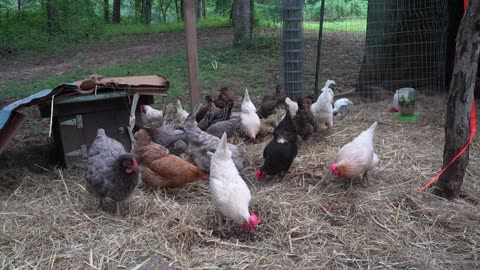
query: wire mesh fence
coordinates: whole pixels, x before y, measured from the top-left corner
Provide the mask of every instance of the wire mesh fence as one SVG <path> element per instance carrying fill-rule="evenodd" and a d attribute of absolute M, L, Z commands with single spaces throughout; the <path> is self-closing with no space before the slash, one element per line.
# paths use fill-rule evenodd
<path fill-rule="evenodd" d="M 283 0 L 283 27 L 282 36 L 283 68 L 282 66 L 284 88 L 289 97 L 295 100 L 303 96 L 304 88 L 304 71 L 304 48 L 303 25 L 303 0 Z"/>
<path fill-rule="evenodd" d="M 326 12 L 323 21 L 323 34 L 320 40 L 321 45 L 318 80 L 321 88 L 324 81 L 331 78 L 337 82 L 337 89 L 341 91 L 355 90 L 363 96 L 379 98 L 389 96 L 397 89 L 404 87 L 413 87 L 421 94 L 436 94 L 445 92 L 446 37 L 447 23 L 447 0 L 424 0 L 420 1 L 406 0 L 368 0 L 368 16 L 354 16 L 338 18 L 332 18 L 331 14 Z M 314 38 L 312 32 L 308 38 Z"/>

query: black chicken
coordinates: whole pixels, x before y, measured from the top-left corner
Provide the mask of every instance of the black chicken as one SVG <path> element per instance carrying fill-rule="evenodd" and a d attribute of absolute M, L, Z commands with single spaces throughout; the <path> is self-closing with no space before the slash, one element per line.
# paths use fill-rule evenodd
<path fill-rule="evenodd" d="M 287 172 L 298 152 L 297 138 L 297 134 L 295 126 L 289 111 L 287 110 L 284 118 L 275 129 L 273 133 L 273 138 L 266 147 L 263 152 L 264 162 L 263 166 L 256 171 L 256 179 L 262 179 L 269 175 L 271 176 Z"/>
<path fill-rule="evenodd" d="M 100 199 L 100 207 L 102 206 L 103 198 L 108 197 L 116 202 L 116 211 L 119 215 L 119 202 L 125 200 L 132 193 L 139 181 L 138 164 L 133 155 L 127 153 L 122 144 L 111 138 L 106 135 L 104 129 L 98 129 L 96 138 L 91 147 L 88 154 L 87 168 L 85 177 L 86 183 L 86 189 L 91 193 Z"/>

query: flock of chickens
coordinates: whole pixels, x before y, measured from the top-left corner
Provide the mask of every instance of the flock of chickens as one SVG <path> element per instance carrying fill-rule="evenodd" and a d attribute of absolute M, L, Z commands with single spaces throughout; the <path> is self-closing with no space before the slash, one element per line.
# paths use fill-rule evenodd
<path fill-rule="evenodd" d="M 127 153 L 123 145 L 106 135 L 103 129 L 98 130 L 96 138 L 89 151 L 85 178 L 87 190 L 100 199 L 100 207 L 105 196 L 117 202 L 117 213 L 119 213 L 119 202 L 128 198 L 139 182 L 150 188 L 176 188 L 197 180 L 207 181 L 215 205 L 219 214 L 219 224 L 223 221 L 223 216 L 242 226 L 242 230 L 246 231 L 255 229 L 260 220 L 256 214 L 249 212 L 251 193 L 239 172 L 250 165 L 246 153 L 230 142 L 237 132 L 253 143 L 260 137 L 272 136 L 263 153 L 264 164 L 256 170 L 256 179 L 262 179 L 276 175 L 283 175 L 288 171 L 298 152 L 299 142 L 307 140 L 315 133 L 324 128 L 332 128 L 334 118 L 343 118 L 352 104 L 348 99 L 342 98 L 334 102 L 334 94 L 330 86 L 334 81 L 328 80 L 316 102 L 312 97 L 301 98 L 296 102 L 289 99 L 281 87 L 277 87 L 273 94 L 264 96 L 260 104 L 256 107 L 251 100 L 246 89 L 244 96 L 235 98 L 227 87 L 220 88 L 220 94 L 215 100 L 207 95 L 205 104 L 196 106 L 191 113 L 185 112 L 179 100 L 176 105 L 176 124 L 165 124 L 164 112 L 145 105 L 141 107 L 145 120 L 149 124 L 148 128 L 136 128 L 135 139 L 132 149 L 133 154 Z M 373 139 L 377 121 L 366 130 L 360 133 L 354 140 L 340 148 L 335 161 L 330 164 L 331 170 L 335 176 L 348 179 L 367 177 L 367 173 L 378 165 L 379 159 L 374 150 Z M 180 157 L 183 152 L 191 156 L 192 164 Z"/>

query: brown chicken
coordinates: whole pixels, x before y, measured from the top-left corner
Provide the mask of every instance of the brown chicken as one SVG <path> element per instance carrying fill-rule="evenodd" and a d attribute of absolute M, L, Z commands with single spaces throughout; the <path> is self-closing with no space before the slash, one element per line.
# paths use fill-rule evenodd
<path fill-rule="evenodd" d="M 313 133 L 318 131 L 319 127 L 313 116 L 312 112 L 310 110 L 310 104 L 306 103 L 300 98 L 297 103 L 298 105 L 298 110 L 293 120 L 296 127 L 297 133 L 303 140 L 307 140 Z"/>
<path fill-rule="evenodd" d="M 148 187 L 155 188 L 173 188 L 180 187 L 188 183 L 201 179 L 206 180 L 208 176 L 197 167 L 174 155 L 168 154 L 168 150 L 164 147 L 151 141 L 151 136 L 144 130 L 142 129 L 135 133 L 135 154 L 142 166 L 140 170 L 143 183 Z"/>
<path fill-rule="evenodd" d="M 260 118 L 267 118 L 269 115 L 273 114 L 275 109 L 278 108 L 283 105 L 285 106 L 285 100 L 287 96 L 286 95 L 283 89 L 278 85 L 277 86 L 275 92 L 273 95 L 265 95 L 262 100 L 260 104 L 257 108 L 257 113 Z"/>
<path fill-rule="evenodd" d="M 220 92 L 218 96 L 214 101 L 215 106 L 219 108 L 223 108 L 229 103 L 234 101 L 234 97 L 230 89 L 227 88 L 229 87 L 224 86 L 223 88 L 222 86 L 219 92 Z"/>
<path fill-rule="evenodd" d="M 211 106 L 209 105 L 213 103 L 213 100 L 211 96 L 207 95 L 206 97 L 205 95 L 205 101 L 206 103 L 202 105 L 198 111 L 195 116 L 197 123 L 201 121 L 209 110 Z"/>

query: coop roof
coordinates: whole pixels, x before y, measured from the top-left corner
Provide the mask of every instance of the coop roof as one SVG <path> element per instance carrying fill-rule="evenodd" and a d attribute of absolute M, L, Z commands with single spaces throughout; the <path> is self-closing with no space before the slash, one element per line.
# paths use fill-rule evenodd
<path fill-rule="evenodd" d="M 142 95 L 162 95 L 167 93 L 169 86 L 169 81 L 164 77 L 158 75 L 127 77 L 121 77 L 109 78 L 97 75 L 93 75 L 86 79 L 70 83 L 62 84 L 54 88 L 41 91 L 28 97 L 17 101 L 3 108 L 0 112 L 0 155 L 8 143 L 13 137 L 16 132 L 21 128 L 27 117 L 19 112 L 18 109 L 38 104 L 50 100 L 54 97 L 80 95 L 89 95 L 107 92 L 117 92 L 121 91 L 127 94 L 131 94 L 138 93 Z"/>

